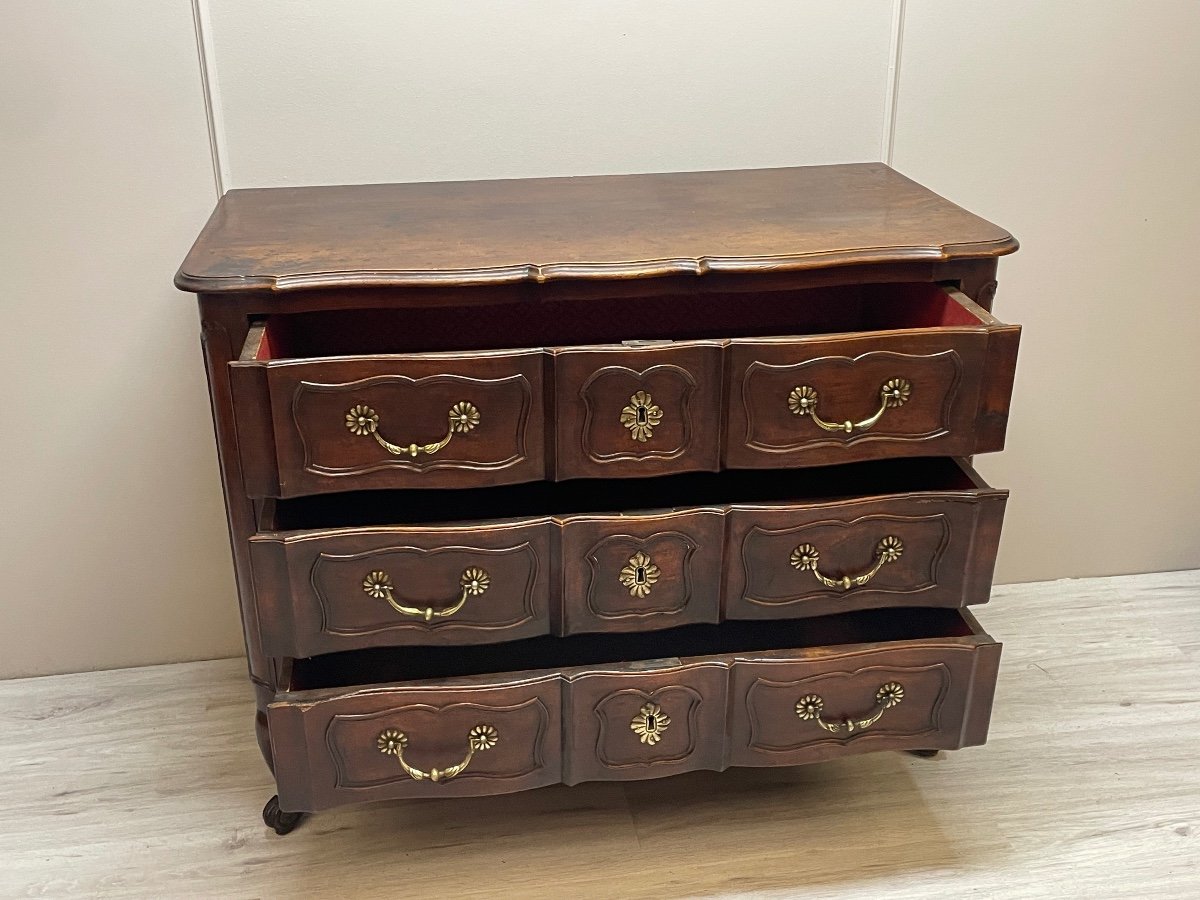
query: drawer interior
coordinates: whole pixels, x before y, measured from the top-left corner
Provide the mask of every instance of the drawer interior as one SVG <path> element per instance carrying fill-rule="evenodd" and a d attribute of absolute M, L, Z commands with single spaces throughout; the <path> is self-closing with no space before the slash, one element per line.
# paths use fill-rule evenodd
<path fill-rule="evenodd" d="M 545 636 L 501 644 L 452 647 L 422 646 L 357 650 L 294 660 L 289 690 L 295 691 L 547 669 L 656 660 L 669 652 L 672 658 L 755 652 L 783 649 L 789 650 L 874 642 L 963 637 L 978 633 L 971 621 L 958 610 L 937 608 L 890 608 L 787 621 L 731 621 L 718 625 L 691 625 L 663 631 L 616 634 L 588 634 L 565 637 Z"/>
<path fill-rule="evenodd" d="M 904 458 L 825 467 L 784 470 L 729 470 L 716 473 L 691 473 L 653 479 L 579 480 L 460 490 L 415 489 L 314 495 L 273 501 L 265 506 L 260 526 L 265 531 L 444 523 L 581 514 L 601 514 L 746 503 L 790 503 L 885 495 L 909 492 L 970 490 L 988 487 L 967 464 L 951 458 Z"/>
<path fill-rule="evenodd" d="M 253 358 L 263 360 L 371 354 L 480 350 L 611 343 L 633 340 L 685 340 L 892 330 L 919 327 L 987 325 L 983 311 L 963 304 L 963 296 L 932 283 L 854 284 L 850 285 L 752 293 L 708 293 L 639 297 L 618 297 L 584 303 L 567 300 L 525 301 L 456 306 L 413 306 L 402 309 L 344 309 L 274 315 L 268 320 L 263 341 L 256 347 Z"/>

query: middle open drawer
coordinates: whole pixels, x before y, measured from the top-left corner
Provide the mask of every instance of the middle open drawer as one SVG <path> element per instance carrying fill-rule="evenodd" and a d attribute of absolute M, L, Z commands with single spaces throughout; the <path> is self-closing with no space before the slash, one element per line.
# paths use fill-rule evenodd
<path fill-rule="evenodd" d="M 1007 491 L 990 488 L 964 460 L 917 458 L 793 471 L 701 473 L 647 481 L 545 483 L 470 491 L 348 493 L 266 502 L 251 548 L 257 610 L 265 651 L 272 656 L 303 657 L 371 646 L 488 643 L 552 634 L 650 630 L 733 619 L 794 618 L 889 606 L 959 607 L 988 600 Z"/>

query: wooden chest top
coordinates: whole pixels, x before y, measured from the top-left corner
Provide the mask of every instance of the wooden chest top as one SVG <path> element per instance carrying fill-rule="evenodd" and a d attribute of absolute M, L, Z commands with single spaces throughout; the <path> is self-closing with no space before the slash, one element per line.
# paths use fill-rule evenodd
<path fill-rule="evenodd" d="M 1001 256 L 1018 248 L 1011 234 L 953 204 L 880 163 L 770 169 L 460 182 L 333 186 L 232 190 L 224 196 L 176 275 L 177 287 L 196 292 L 263 290 L 281 291 L 348 286 L 491 285 L 529 281 L 626 279 L 683 273 L 780 271 L 851 265 Z"/>

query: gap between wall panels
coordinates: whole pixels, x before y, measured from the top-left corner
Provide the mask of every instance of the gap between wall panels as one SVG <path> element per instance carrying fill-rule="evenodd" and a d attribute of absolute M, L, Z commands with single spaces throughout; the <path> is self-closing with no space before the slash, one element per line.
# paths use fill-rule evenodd
<path fill-rule="evenodd" d="M 889 63 L 884 104 L 884 116 L 880 155 L 881 161 L 891 166 L 893 161 L 894 143 L 898 109 L 900 74 L 906 0 L 893 0 L 893 8 L 889 52 Z"/>
<path fill-rule="evenodd" d="M 199 66 L 215 187 L 218 199 L 224 194 L 230 176 L 226 168 L 225 137 L 220 108 L 219 87 L 211 69 L 214 54 L 207 0 L 191 0 Z"/>

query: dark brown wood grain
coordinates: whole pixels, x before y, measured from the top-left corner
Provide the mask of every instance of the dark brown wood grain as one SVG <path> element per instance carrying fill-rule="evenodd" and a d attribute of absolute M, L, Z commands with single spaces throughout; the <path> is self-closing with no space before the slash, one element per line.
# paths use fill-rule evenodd
<path fill-rule="evenodd" d="M 438 354 L 267 362 L 244 357 L 233 365 L 240 385 L 264 384 L 249 373 L 265 367 L 277 467 L 278 497 L 317 491 L 393 487 L 495 484 L 537 480 L 545 475 L 545 430 L 543 412 L 543 354 L 538 351 L 452 355 Z M 454 432 L 445 447 L 431 454 L 415 447 L 440 441 L 449 431 L 448 415 L 462 402 L 474 405 L 479 421 L 469 432 Z M 367 407 L 377 418 L 376 433 L 394 445 L 414 448 L 414 454 L 396 453 L 382 447 L 370 434 L 356 434 L 347 428 L 347 414 Z M 265 441 L 253 439 L 263 431 L 255 419 L 262 410 L 262 403 L 245 404 L 251 438 L 242 444 L 245 454 L 256 463 L 247 465 L 247 472 L 260 470 Z M 245 488 L 252 493 L 257 485 L 248 483 Z"/>
<path fill-rule="evenodd" d="M 782 618 L 888 606 L 958 606 L 987 602 L 1007 492 L 984 487 L 965 491 L 923 492 L 831 502 L 735 505 L 727 512 L 726 562 L 723 618 Z M 869 582 L 846 589 L 827 586 L 792 564 L 792 552 L 803 544 L 815 548 L 819 557 L 818 572 L 833 579 L 864 574 L 875 564 L 880 542 L 892 537 L 902 542 L 901 558 L 882 566 Z"/>
<path fill-rule="evenodd" d="M 963 257 L 994 257 L 1015 251 L 1017 243 L 1007 232 L 963 210 L 879 163 L 794 168 L 424 184 L 360 185 L 232 191 L 225 195 L 175 278 L 180 289 L 203 291 L 285 290 L 351 286 L 476 285 L 560 279 L 621 279 L 652 277 L 673 273 L 750 272 Z"/>
<path fill-rule="evenodd" d="M 1006 326 L 955 288 L 907 283 L 848 293 L 770 296 L 760 306 L 717 327 L 722 339 L 701 341 L 634 340 L 625 345 L 500 349 L 522 340 L 498 319 L 495 328 L 463 333 L 478 349 L 470 353 L 379 353 L 412 344 L 414 331 L 397 328 L 416 313 L 340 315 L 323 319 L 275 317 L 252 328 L 232 373 L 239 417 L 245 491 L 256 497 L 384 487 L 463 487 L 581 477 L 640 477 L 721 468 L 766 467 L 830 464 L 893 456 L 968 455 L 1000 448 L 1004 440 L 1020 328 Z M 398 454 L 346 429 L 346 412 L 366 406 L 378 417 L 378 434 L 400 447 L 437 441 L 446 433 L 447 413 L 460 402 L 471 402 L 481 414 L 479 424 L 434 453 Z M 871 427 L 831 432 L 789 406 L 792 391 L 806 387 L 817 394 L 817 415 L 831 423 L 865 421 L 879 409 L 881 387 L 900 378 L 912 388 L 903 405 L 888 409 Z M 643 430 L 631 427 L 622 414 L 640 407 L 655 411 Z M 671 331 L 682 326 L 670 307 L 655 312 Z M 784 329 L 790 320 L 792 336 L 747 337 L 765 329 Z M 545 326 L 541 337 L 569 336 L 569 326 Z M 421 326 L 441 335 L 441 319 Z"/>
<path fill-rule="evenodd" d="M 955 457 L 1003 447 L 1021 329 L 992 317 L 998 258 L 1018 247 L 1011 235 L 888 169 L 877 163 L 784 169 L 405 185 L 372 185 L 232 191 L 223 198 L 175 277 L 179 288 L 199 293 L 203 342 L 261 747 L 278 780 L 280 815 L 369 799 L 492 794 L 564 781 L 653 777 L 701 768 L 802 763 L 866 750 L 951 748 L 985 741 L 1000 650 L 960 606 L 988 600 L 1006 498 Z M 857 422 L 875 412 L 882 380 L 908 379 L 912 396 L 867 428 L 827 432 L 788 407 L 789 392 L 803 384 L 817 391 L 822 419 Z M 797 690 L 820 695 L 830 723 L 868 716 L 883 678 L 905 683 L 905 699 L 860 733 L 835 734 L 794 713 Z M 408 763 L 431 773 L 462 761 L 472 727 L 487 722 L 501 737 L 450 781 L 415 780 L 376 744 L 382 729 L 404 730 Z M 903 539 L 905 552 L 860 586 L 831 589 L 789 562 L 801 542 L 819 548 L 821 573 L 850 577 L 870 567 L 882 536 Z M 661 741 L 644 741 L 629 722 L 648 703 L 672 720 Z M 476 407 L 480 421 L 429 452 L 448 433 L 450 408 L 465 401 Z M 347 427 L 348 411 L 368 406 L 388 447 Z M 459 600 L 466 570 L 486 571 L 489 586 L 443 617 Z M 388 574 L 400 610 L 363 587 L 378 571 Z M 639 558 L 648 590 L 633 590 L 622 571 Z"/>
<path fill-rule="evenodd" d="M 636 514 L 566 517 L 559 520 L 559 582 L 561 586 L 561 622 L 558 634 L 601 631 L 638 631 L 720 620 L 721 575 L 724 546 L 724 510 L 720 508 L 678 510 L 664 514 Z M 639 589 L 621 576 L 641 553 L 653 567 L 652 582 Z"/>
<path fill-rule="evenodd" d="M 555 476 L 560 479 L 576 477 L 639 477 L 719 468 L 720 446 L 714 438 L 721 432 L 721 396 L 722 342 L 676 342 L 663 346 L 563 348 L 554 351 L 556 459 Z M 644 428 L 637 428 L 636 414 L 638 405 L 658 410 L 653 422 L 647 421 Z M 634 421 L 627 423 L 621 416 L 627 408 L 635 411 Z M 646 403 L 635 403 L 635 397 L 645 398 Z"/>
<path fill-rule="evenodd" d="M 800 636 L 773 623 L 758 623 L 728 637 L 711 625 L 680 631 L 686 649 L 708 649 L 745 640 L 748 649 L 625 663 L 574 665 L 581 657 L 619 651 L 600 645 L 560 642 L 553 669 L 454 676 L 455 662 L 434 663 L 431 677 L 417 681 L 281 692 L 268 710 L 272 733 L 279 742 L 275 760 L 281 805 L 288 810 L 314 810 L 345 802 L 400 797 L 472 796 L 510 792 L 559 780 L 636 779 L 735 765 L 791 765 L 871 750 L 954 749 L 981 739 L 974 708 L 991 706 L 999 644 L 956 610 L 895 632 L 897 640 L 859 640 L 889 627 L 881 618 L 814 620 L 810 644 L 764 650 L 755 648 Z M 455 764 L 463 758 L 467 733 L 476 725 L 492 725 L 500 736 L 495 748 L 477 754 L 463 774 L 443 783 L 414 779 L 378 748 L 378 737 L 390 728 L 402 731 L 410 738 L 405 759 L 422 770 Z M 796 715 L 795 702 L 813 693 L 821 696 L 830 723 L 872 713 L 880 686 L 900 683 L 904 698 L 868 728 L 833 735 Z M 644 743 L 630 724 L 645 703 L 655 703 L 670 720 L 657 744 Z M 343 664 L 348 675 L 356 668 L 352 658 Z M 504 654 L 496 654 L 495 665 L 506 665 Z"/>
<path fill-rule="evenodd" d="M 992 641 L 951 643 L 935 641 L 909 643 L 902 651 L 868 648 L 815 659 L 772 658 L 741 662 L 732 669 L 729 688 L 733 713 L 728 725 L 731 765 L 792 765 L 882 749 L 955 749 L 964 745 L 963 724 L 975 703 L 990 704 L 995 681 L 976 677 L 977 669 L 986 669 Z M 903 699 L 868 728 L 830 733 L 813 720 L 801 720 L 796 714 L 795 705 L 802 697 L 817 696 L 823 702 L 822 720 L 833 723 L 862 718 L 878 710 L 877 691 L 891 683 L 903 687 Z"/>
<path fill-rule="evenodd" d="M 298 657 L 362 647 L 416 644 L 462 644 L 513 640 L 551 632 L 550 595 L 553 578 L 551 522 L 537 519 L 478 527 L 355 529 L 257 535 L 250 541 L 259 616 L 267 625 L 263 633 L 264 650 L 278 657 Z M 469 598 L 453 616 L 426 618 L 396 611 L 386 600 L 365 592 L 364 581 L 372 572 L 384 572 L 394 585 L 393 599 L 402 607 L 445 611 L 460 599 L 462 575 L 469 569 L 483 570 L 489 580 L 485 591 Z"/>
<path fill-rule="evenodd" d="M 291 811 L 323 809 L 341 803 L 387 798 L 492 794 L 537 787 L 561 781 L 561 680 L 555 673 L 495 678 L 492 683 L 464 689 L 433 684 L 355 692 L 317 703 L 295 702 L 282 693 L 268 709 L 281 807 Z M 395 756 L 381 753 L 377 737 L 391 728 L 403 732 L 409 741 L 405 756 L 409 764 L 423 771 L 455 765 L 465 757 L 470 731 L 477 725 L 492 725 L 500 736 L 495 748 L 479 753 L 465 773 L 445 782 L 416 781 L 402 770 Z"/>
<path fill-rule="evenodd" d="M 614 672 L 584 672 L 567 677 L 565 719 L 571 723 L 564 740 L 564 783 L 571 784 L 595 780 L 635 780 L 667 776 L 700 769 L 724 769 L 723 741 L 713 739 L 725 733 L 726 687 L 729 668 L 727 661 L 706 661 L 682 666 L 676 659 L 623 667 Z M 652 714 L 670 721 L 653 744 L 634 731 L 632 723 L 649 703 Z"/>
<path fill-rule="evenodd" d="M 361 524 L 338 528 L 263 530 L 250 540 L 264 648 L 277 656 L 303 656 L 376 646 L 493 643 L 543 634 L 643 631 L 733 619 L 796 618 L 883 607 L 914 606 L 956 607 L 988 601 L 1007 493 L 990 487 L 964 460 L 944 461 L 944 465 L 911 467 L 912 475 L 896 474 L 883 494 L 870 481 L 888 481 L 867 465 L 838 485 L 824 471 L 813 485 L 796 478 L 776 478 L 777 499 L 762 500 L 763 484 L 757 473 L 726 473 L 709 478 L 709 487 L 684 496 L 725 496 L 729 502 L 655 510 L 675 499 L 654 482 L 635 482 L 617 492 L 611 483 L 579 482 L 571 492 L 550 492 L 538 515 L 457 525 L 402 525 L 407 499 L 392 514 L 381 496 L 368 518 L 367 501 L 355 497 L 325 504 L 325 521 L 351 517 Z M 489 572 L 489 589 L 449 618 L 424 622 L 364 593 L 362 579 L 375 570 L 388 571 L 406 605 L 444 609 L 458 599 L 458 577 L 469 566 Z M 809 543 L 820 551 L 820 571 L 829 576 L 857 575 L 871 567 L 880 541 L 889 536 L 903 541 L 902 556 L 865 584 L 844 590 L 825 586 L 790 564 L 791 550 Z M 556 503 L 627 504 L 637 504 L 606 514 L 552 514 Z M 639 592 L 624 574 L 639 553 L 655 571 Z M 460 491 L 461 506 L 489 512 L 482 492 Z M 399 524 L 366 526 L 391 513 Z M 824 494 L 849 489 L 861 494 L 835 499 Z M 262 528 L 278 527 L 268 515 Z"/>

